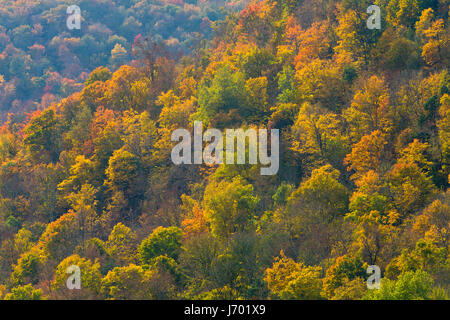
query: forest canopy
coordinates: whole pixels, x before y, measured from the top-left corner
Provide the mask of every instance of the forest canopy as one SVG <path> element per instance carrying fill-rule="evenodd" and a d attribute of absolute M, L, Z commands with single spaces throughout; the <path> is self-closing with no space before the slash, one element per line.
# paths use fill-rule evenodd
<path fill-rule="evenodd" d="M 134 49 L 140 38 L 163 42 L 175 54 L 187 52 L 200 45 L 203 40 L 210 38 L 214 22 L 224 18 L 229 11 L 233 12 L 242 7 L 242 1 L 217 0 L 213 1 L 191 0 L 122 0 L 118 1 L 104 0 L 1 0 L 0 6 L 0 121 L 5 122 L 9 113 L 23 121 L 24 113 L 48 107 L 61 99 L 81 90 L 86 79 L 96 67 L 103 66 L 115 70 L 121 65 L 136 59 Z M 70 29 L 65 25 L 69 17 L 67 8 L 76 4 L 80 9 L 80 29 Z"/>
<path fill-rule="evenodd" d="M 25 99 L 39 103 L 39 108 L 23 120 L 11 116 L 0 129 L 0 297 L 4 299 L 355 299 L 448 299 L 450 295 L 450 78 L 449 0 L 254 0 L 240 10 L 225 12 L 218 10 L 215 2 L 180 1 L 88 1 L 79 3 L 86 20 L 77 38 L 59 27 L 64 2 L 1 1 L 0 6 L 0 102 L 5 111 L 29 110 Z M 206 128 L 263 128 L 280 130 L 280 169 L 275 176 L 260 176 L 260 165 L 173 165 L 171 133 L 180 127 L 192 131 L 194 122 L 201 120 Z M 67 290 L 67 268 L 72 265 L 80 267 L 83 284 L 80 290 Z M 382 270 L 381 290 L 367 288 L 367 267 L 376 265 Z M 369 29 L 367 8 L 374 4 L 381 8 L 381 29 Z M 212 27 L 211 39 L 193 47 L 200 24 L 208 20 Z M 182 58 L 160 48 L 162 39 L 178 38 L 176 46 L 185 50 Z M 134 41 L 141 43 L 136 57 L 113 61 L 110 52 L 130 54 Z M 67 76 L 76 86 L 68 88 L 55 78 Z M 24 16 L 35 16 L 33 25 L 19 23 Z M 47 93 L 54 98 L 42 102 Z"/>

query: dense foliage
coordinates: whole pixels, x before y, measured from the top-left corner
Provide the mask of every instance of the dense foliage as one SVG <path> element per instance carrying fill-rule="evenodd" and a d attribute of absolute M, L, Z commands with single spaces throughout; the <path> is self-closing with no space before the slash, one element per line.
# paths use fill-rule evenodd
<path fill-rule="evenodd" d="M 450 287 L 450 145 L 449 0 L 374 0 L 382 8 L 382 30 L 367 29 L 367 7 L 373 2 L 365 0 L 265 0 L 251 2 L 244 10 L 217 23 L 212 41 L 176 62 L 147 41 L 137 64 L 123 64 L 115 71 L 105 66 L 94 69 L 81 90 L 32 115 L 26 122 L 8 121 L 0 131 L 0 296 L 9 299 L 182 299 L 448 299 Z M 193 120 L 202 120 L 206 128 L 278 128 L 281 136 L 279 174 L 261 177 L 258 165 L 173 165 L 171 159 L 171 134 L 175 128 L 192 128 Z M 383 276 L 381 290 L 367 290 L 368 265 L 379 265 Z M 82 290 L 67 290 L 65 283 L 69 265 L 81 268 Z M 106 63 L 95 59 L 88 66 Z"/>
<path fill-rule="evenodd" d="M 225 17 L 226 12 L 241 7 L 241 1 L 217 0 L 213 1 L 191 0 L 122 0 L 118 1 L 104 0 L 1 0 L 0 5 L 0 93 L 1 121 L 7 120 L 8 111 L 20 118 L 23 113 L 47 107 L 53 103 L 81 89 L 86 78 L 93 69 L 101 65 L 108 66 L 113 69 L 135 58 L 134 48 L 140 38 L 150 38 L 164 41 L 172 52 L 185 51 L 200 45 L 203 38 L 209 38 L 214 21 Z M 78 5 L 81 10 L 81 29 L 70 29 L 65 25 L 68 18 L 67 8 L 72 5 Z"/>

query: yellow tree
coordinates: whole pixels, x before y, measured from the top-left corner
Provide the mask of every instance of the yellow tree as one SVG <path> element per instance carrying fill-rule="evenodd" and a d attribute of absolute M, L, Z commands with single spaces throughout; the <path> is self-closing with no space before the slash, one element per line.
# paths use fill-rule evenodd
<path fill-rule="evenodd" d="M 430 8 L 423 11 L 419 21 L 416 24 L 416 33 L 422 40 L 424 44 L 422 50 L 422 56 L 427 64 L 432 67 L 448 66 L 448 60 L 450 44 L 448 33 L 445 28 L 445 21 L 442 19 L 434 20 L 434 11 Z"/>
<path fill-rule="evenodd" d="M 381 171 L 382 156 L 384 147 L 387 143 L 385 136 L 381 131 L 377 130 L 368 135 L 362 137 L 361 141 L 354 145 L 351 153 L 347 155 L 344 161 L 348 167 L 347 170 L 353 172 L 352 177 L 353 180 L 357 180 L 362 177 L 370 170 L 377 172 Z"/>
<path fill-rule="evenodd" d="M 100 264 L 97 262 L 92 263 L 90 260 L 83 258 L 75 254 L 66 258 L 56 267 L 55 278 L 52 285 L 54 291 L 52 292 L 53 298 L 74 299 L 89 299 L 98 298 L 98 293 L 99 293 L 101 277 L 100 268 Z M 69 290 L 67 287 L 67 281 L 70 276 L 68 272 L 70 266 L 77 266 L 80 270 L 80 278 L 81 290 Z"/>
<path fill-rule="evenodd" d="M 292 133 L 294 140 L 293 145 L 293 149 L 303 154 L 309 154 L 318 155 L 323 158 L 325 157 L 328 150 L 328 142 L 340 135 L 340 122 L 337 115 L 317 106 L 312 106 L 309 102 L 302 105 L 296 121 L 292 128 Z"/>
<path fill-rule="evenodd" d="M 279 257 L 276 257 L 272 267 L 266 269 L 266 277 L 264 278 L 273 297 L 281 299 L 304 300 L 314 300 L 321 299 L 322 282 L 321 275 L 322 268 L 318 266 L 306 266 L 300 262 L 297 263 L 290 258 L 286 257 L 282 250 Z"/>
<path fill-rule="evenodd" d="M 158 285 L 164 286 L 164 284 L 155 282 L 157 278 L 157 270 L 147 270 L 137 265 L 131 264 L 123 267 L 117 267 L 109 271 L 107 275 L 101 280 L 101 287 L 100 292 L 105 299 L 112 300 L 147 300 L 155 298 L 155 293 L 157 290 Z M 169 284 L 165 284 L 166 287 Z"/>
<path fill-rule="evenodd" d="M 448 190 L 427 207 L 424 210 L 422 214 L 416 217 L 412 230 L 416 237 L 431 238 L 441 247 L 446 248 L 447 254 L 450 249 L 450 193 Z"/>
<path fill-rule="evenodd" d="M 350 127 L 350 133 L 353 140 L 359 140 L 363 135 L 367 135 L 376 130 L 380 130 L 383 132 L 389 132 L 392 126 L 390 103 L 390 99 L 387 87 L 385 81 L 377 76 L 372 76 L 364 83 L 363 88 L 356 93 L 350 108 L 346 109 L 344 112 L 344 116 Z"/>
<path fill-rule="evenodd" d="M 441 145 L 441 149 L 444 175 L 448 177 L 450 182 L 450 97 L 447 93 L 441 97 L 441 106 L 439 110 L 440 119 L 438 121 L 439 136 L 439 140 Z"/>
<path fill-rule="evenodd" d="M 322 60 L 317 58 L 306 64 L 307 65 L 298 64 L 295 76 L 296 93 L 297 103 L 309 102 L 313 104 L 317 104 L 330 110 L 336 111 L 340 110 L 346 102 L 347 88 L 342 76 L 342 71 L 339 65 L 336 66 L 334 63 L 328 60 Z"/>
<path fill-rule="evenodd" d="M 106 249 L 109 255 L 114 259 L 115 263 L 119 266 L 123 266 L 133 262 L 136 260 L 136 256 L 135 241 L 136 236 L 132 230 L 121 223 L 118 223 L 113 229 L 110 234 L 106 243 Z"/>
<path fill-rule="evenodd" d="M 390 24 L 398 28 L 405 27 L 409 28 L 413 28 L 415 23 L 419 19 L 420 15 L 420 9 L 419 0 L 393 0 L 388 3 L 387 9 L 387 19 Z"/>
<path fill-rule="evenodd" d="M 363 262 L 361 258 L 357 256 L 345 255 L 337 258 L 331 266 L 327 269 L 325 277 L 323 281 L 323 289 L 322 294 L 329 299 L 336 299 L 336 295 L 343 296 L 343 292 L 349 290 L 345 288 L 359 289 L 358 291 L 352 293 L 353 297 L 361 298 L 364 292 L 364 280 L 366 276 L 366 272 L 367 264 Z"/>
<path fill-rule="evenodd" d="M 84 241 L 93 236 L 97 232 L 100 225 L 99 216 L 96 211 L 97 202 L 96 197 L 97 189 L 90 185 L 86 184 L 83 184 L 78 192 L 73 192 L 66 197 L 71 206 L 76 213 L 77 225 L 79 229 L 78 231 L 81 236 L 82 243 L 84 246 Z"/>
<path fill-rule="evenodd" d="M 406 162 L 399 160 L 387 174 L 387 179 L 390 189 L 391 196 L 393 197 L 393 203 L 400 214 L 403 217 L 413 213 L 423 207 L 428 202 L 430 198 L 436 194 L 436 189 L 430 177 L 414 162 Z"/>
<path fill-rule="evenodd" d="M 298 189 L 294 191 L 288 199 L 287 206 L 287 210 L 280 210 L 276 215 L 282 215 L 281 222 L 285 224 L 288 229 L 293 241 L 297 242 L 299 254 L 304 262 L 310 264 L 317 264 L 330 255 L 334 243 L 340 241 L 341 223 L 344 215 L 348 209 L 348 193 L 346 188 L 338 181 L 340 172 L 329 165 L 327 165 L 313 171 L 310 178 L 300 184 Z"/>
<path fill-rule="evenodd" d="M 336 31 L 338 38 L 338 45 L 335 49 L 339 55 L 349 55 L 359 64 L 363 64 L 367 65 L 370 61 L 370 57 L 371 51 L 381 33 L 379 30 L 370 30 L 367 26 L 367 20 L 369 17 L 366 11 L 369 5 L 368 1 L 346 1 L 347 7 L 345 7 L 338 3 L 338 25 Z"/>
<path fill-rule="evenodd" d="M 247 231 L 253 228 L 255 217 L 255 209 L 260 199 L 253 195 L 254 191 L 253 185 L 247 183 L 241 176 L 236 176 L 231 182 L 224 180 L 219 182 L 213 181 L 206 187 L 203 202 L 203 206 L 207 213 L 207 215 L 213 233 L 218 236 L 226 239 L 237 232 Z"/>

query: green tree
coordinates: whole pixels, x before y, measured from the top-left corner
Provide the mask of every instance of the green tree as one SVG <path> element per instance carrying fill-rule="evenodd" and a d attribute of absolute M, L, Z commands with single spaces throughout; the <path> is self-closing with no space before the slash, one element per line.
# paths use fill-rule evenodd
<path fill-rule="evenodd" d="M 123 266 L 129 264 L 135 260 L 135 235 L 133 231 L 122 223 L 118 223 L 113 229 L 110 234 L 106 243 L 107 252 L 115 261 L 118 266 Z"/>
<path fill-rule="evenodd" d="M 159 227 L 154 230 L 150 236 L 142 241 L 140 245 L 138 250 L 140 259 L 143 264 L 150 264 L 153 258 L 155 258 L 161 255 L 165 255 L 176 260 L 180 252 L 181 246 L 182 230 L 176 227 L 162 228 L 164 227 Z"/>
<path fill-rule="evenodd" d="M 220 237 L 227 238 L 237 232 L 251 230 L 255 219 L 255 210 L 260 198 L 253 195 L 254 188 L 251 184 L 247 184 L 242 177 L 237 176 L 230 182 L 225 180 L 220 182 L 212 181 L 206 188 L 203 203 L 204 208 L 207 212 L 207 216 L 210 222 L 213 234 Z"/>
<path fill-rule="evenodd" d="M 428 300 L 433 298 L 433 286 L 434 282 L 427 272 L 423 271 L 418 271 L 414 272 L 410 271 L 399 276 L 398 280 L 390 280 L 385 278 L 381 280 L 381 289 L 377 290 L 370 290 L 367 295 L 367 300 Z"/>
<path fill-rule="evenodd" d="M 105 82 L 106 81 L 110 79 L 112 75 L 111 71 L 108 68 L 104 67 L 99 67 L 95 69 L 94 69 L 89 76 L 89 78 L 85 81 L 84 85 L 87 86 L 97 81 Z"/>
<path fill-rule="evenodd" d="M 54 109 L 48 109 L 32 118 L 24 130 L 26 135 L 23 141 L 25 145 L 36 160 L 51 161 L 56 161 L 59 156 L 59 137 L 58 139 L 59 131 L 57 118 Z"/>
<path fill-rule="evenodd" d="M 89 260 L 81 257 L 76 254 L 64 259 L 57 267 L 55 273 L 55 278 L 52 284 L 54 292 L 53 294 L 60 298 L 69 299 L 93 299 L 98 297 L 100 286 L 101 277 L 100 268 L 100 264 L 97 262 L 93 263 Z M 77 266 L 80 270 L 80 274 L 81 290 L 69 290 L 67 287 L 67 279 L 71 276 L 67 271 L 70 266 Z"/>
<path fill-rule="evenodd" d="M 329 299 L 333 299 L 338 292 L 336 291 L 344 286 L 348 286 L 354 280 L 362 282 L 367 276 L 366 272 L 367 264 L 364 264 L 360 257 L 353 257 L 349 255 L 345 255 L 337 258 L 334 263 L 327 269 L 325 279 L 324 277 L 323 294 Z"/>
<path fill-rule="evenodd" d="M 43 300 L 44 298 L 41 289 L 34 289 L 29 283 L 28 285 L 15 287 L 11 289 L 11 293 L 6 294 L 4 298 L 4 300 Z"/>
<path fill-rule="evenodd" d="M 200 106 L 198 111 L 200 119 L 207 122 L 213 118 L 217 113 L 222 112 L 226 114 L 233 109 L 238 109 L 240 114 L 246 110 L 246 103 L 245 80 L 244 76 L 241 72 L 232 70 L 229 64 L 219 68 L 212 79 L 210 80 L 205 79 L 200 85 L 198 91 L 198 102 Z"/>
<path fill-rule="evenodd" d="M 298 210 L 307 211 L 309 215 L 315 215 L 323 222 L 328 222 L 346 213 L 348 206 L 348 190 L 338 181 L 340 173 L 329 165 L 313 170 L 310 178 L 302 183 L 299 188 L 292 193 L 288 201 L 288 205 L 294 210 Z"/>
<path fill-rule="evenodd" d="M 110 271 L 108 273 L 101 281 L 101 293 L 104 298 L 110 300 L 149 300 L 154 298 L 155 287 L 158 285 L 152 281 L 155 275 L 155 271 L 146 270 L 139 266 L 131 264 L 129 266 L 121 267 L 117 267 Z"/>

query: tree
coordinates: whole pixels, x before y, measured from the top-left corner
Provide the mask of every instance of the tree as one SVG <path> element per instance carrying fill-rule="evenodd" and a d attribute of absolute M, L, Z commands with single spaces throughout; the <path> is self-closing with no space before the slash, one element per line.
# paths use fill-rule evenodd
<path fill-rule="evenodd" d="M 239 18 L 239 24 L 240 32 L 245 35 L 249 39 L 255 42 L 260 46 L 262 46 L 270 40 L 275 26 L 273 25 L 274 21 L 273 16 L 277 11 L 276 2 L 268 1 L 257 2 L 251 4 L 243 10 Z"/>
<path fill-rule="evenodd" d="M 155 95 L 154 88 L 152 88 L 152 84 L 150 79 L 143 77 L 133 82 L 130 89 L 131 93 L 131 100 L 128 108 L 139 111 L 146 110 L 150 111 L 154 119 L 158 115 L 159 109 L 155 105 L 154 100 L 155 102 Z"/>
<path fill-rule="evenodd" d="M 195 296 L 204 290 L 210 290 L 216 287 L 213 279 L 213 271 L 216 265 L 216 261 L 223 252 L 224 244 L 218 239 L 213 236 L 209 233 L 207 233 L 186 240 L 183 245 L 184 247 L 180 255 L 180 266 L 185 272 L 189 279 L 187 283 L 187 289 L 185 295 L 188 297 Z"/>
<path fill-rule="evenodd" d="M 329 255 L 332 249 L 333 243 L 337 242 L 342 231 L 342 220 L 344 215 L 347 211 L 348 203 L 348 191 L 338 180 L 340 173 L 328 165 L 312 171 L 310 178 L 300 184 L 299 188 L 293 192 L 289 198 L 285 210 L 281 210 L 278 218 L 282 224 L 286 226 L 292 240 L 295 244 L 293 250 L 297 251 L 301 260 L 308 264 L 318 264 Z"/>
<path fill-rule="evenodd" d="M 393 26 L 398 27 L 404 26 L 408 28 L 413 28 L 416 22 L 419 18 L 421 12 L 418 0 L 393 0 L 395 1 L 390 1 L 387 7 L 387 19 Z"/>
<path fill-rule="evenodd" d="M 244 75 L 240 72 L 233 71 L 228 64 L 217 70 L 212 79 L 210 80 L 205 79 L 200 85 L 198 91 L 198 102 L 200 106 L 198 113 L 200 118 L 206 123 L 218 113 L 221 112 L 227 113 L 233 109 L 239 109 L 240 113 L 246 111 L 246 101 L 245 82 Z"/>
<path fill-rule="evenodd" d="M 363 281 L 367 275 L 366 274 L 366 266 L 360 257 L 353 257 L 349 255 L 345 255 L 337 258 L 333 264 L 327 269 L 325 278 L 324 279 L 323 289 L 323 293 L 328 299 L 332 299 L 338 292 L 339 288 L 343 286 L 348 286 L 352 280 Z"/>
<path fill-rule="evenodd" d="M 138 249 L 140 259 L 143 264 L 150 264 L 153 258 L 155 258 L 161 255 L 165 255 L 176 260 L 180 252 L 181 246 L 182 230 L 176 227 L 162 228 L 164 227 L 159 227 L 154 230 L 150 236 L 142 241 Z"/>
<path fill-rule="evenodd" d="M 314 300 L 321 299 L 322 280 L 321 279 L 321 268 L 318 266 L 307 267 L 301 262 L 297 263 L 293 260 L 286 257 L 282 250 L 279 257 L 276 257 L 272 267 L 267 269 L 265 280 L 272 295 L 280 299 L 291 300 Z"/>
<path fill-rule="evenodd" d="M 407 272 L 399 276 L 398 280 L 395 281 L 384 278 L 381 282 L 381 290 L 370 290 L 367 295 L 367 300 L 424 300 L 433 299 L 433 289 L 434 280 L 424 271 L 417 271 L 415 272 Z"/>
<path fill-rule="evenodd" d="M 396 215 L 391 212 L 389 216 L 385 217 L 376 210 L 372 210 L 357 220 L 355 228 L 353 232 L 354 238 L 352 245 L 354 251 L 371 265 L 384 265 L 388 263 L 389 259 L 395 254 L 395 250 L 393 247 L 395 242 L 393 240 L 400 230 L 391 225 L 397 223 Z"/>
<path fill-rule="evenodd" d="M 144 185 L 142 180 L 143 176 L 142 168 L 140 160 L 137 156 L 129 152 L 124 148 L 115 151 L 108 162 L 108 167 L 105 172 L 107 177 L 105 184 L 109 187 L 112 192 L 113 197 L 117 197 L 118 194 L 122 194 L 126 201 L 125 206 L 129 208 L 133 211 L 138 207 L 139 203 L 143 196 L 144 189 Z M 136 216 L 131 211 L 130 219 L 134 219 Z"/>
<path fill-rule="evenodd" d="M 51 161 L 56 161 L 59 155 L 58 134 L 58 124 L 56 115 L 54 109 L 48 109 L 43 112 L 36 114 L 29 123 L 24 130 L 26 135 L 23 141 L 32 155 L 36 160 Z"/>
<path fill-rule="evenodd" d="M 105 93 L 105 101 L 111 109 L 118 110 L 127 110 L 130 106 L 133 99 L 131 88 L 134 82 L 140 78 L 140 72 L 136 68 L 126 65 L 122 65 L 118 70 L 114 72 L 111 79 L 107 82 L 108 86 L 108 89 Z"/>
<path fill-rule="evenodd" d="M 140 162 L 144 168 L 145 172 L 148 172 L 151 164 L 151 157 L 155 142 L 157 139 L 157 130 L 155 121 L 153 121 L 150 115 L 147 111 L 140 113 L 130 111 L 126 111 L 123 118 L 124 132 L 122 138 L 126 146 L 126 149 L 139 157 Z"/>
<path fill-rule="evenodd" d="M 104 298 L 110 300 L 148 300 L 153 299 L 152 285 L 152 279 L 154 275 L 152 271 L 143 269 L 141 266 L 137 266 L 131 263 L 129 266 L 121 267 L 117 267 L 110 271 L 108 273 L 101 281 L 101 293 Z"/>
<path fill-rule="evenodd" d="M 135 235 L 133 231 L 121 223 L 118 223 L 113 229 L 110 234 L 106 243 L 106 248 L 108 253 L 114 260 L 118 266 L 123 266 L 134 262 L 135 258 Z"/>
<path fill-rule="evenodd" d="M 400 274 L 411 271 L 423 270 L 429 273 L 435 280 L 440 280 L 444 285 L 448 280 L 448 275 L 449 267 L 446 260 L 447 256 L 447 248 L 438 246 L 441 244 L 429 233 L 422 239 L 418 240 L 414 249 L 413 250 L 403 249 L 402 253 L 399 256 L 392 260 L 387 269 L 387 275 L 391 278 L 396 278 Z"/>
<path fill-rule="evenodd" d="M 338 20 L 339 24 L 336 30 L 336 33 L 339 38 L 338 45 L 335 49 L 341 56 L 350 55 L 354 61 L 355 61 L 366 66 L 370 63 L 371 51 L 376 43 L 382 31 L 377 30 L 370 30 L 367 26 L 367 21 L 369 17 L 367 13 L 367 9 L 370 5 L 369 1 L 354 1 L 353 0 L 344 2 L 344 6 L 338 6 L 339 11 Z"/>
<path fill-rule="evenodd" d="M 4 298 L 4 300 L 43 300 L 44 298 L 42 294 L 42 290 L 40 289 L 34 289 L 29 283 L 28 285 L 15 287 L 11 289 L 11 293 L 6 294 Z"/>
<path fill-rule="evenodd" d="M 386 70 L 394 70 L 417 69 L 420 67 L 421 59 L 420 57 L 421 51 L 420 45 L 415 41 L 410 40 L 401 33 L 392 28 L 387 28 L 383 33 L 378 42 L 373 52 L 374 54 L 374 61 L 377 61 L 376 65 Z"/>
<path fill-rule="evenodd" d="M 360 142 L 354 145 L 351 153 L 347 155 L 344 161 L 347 166 L 348 166 L 347 171 L 353 171 L 352 179 L 357 180 L 359 179 L 370 170 L 377 172 L 380 172 L 380 165 L 383 160 L 382 156 L 384 147 L 387 143 L 385 136 L 381 131 L 377 130 L 368 135 L 362 137 Z"/>
<path fill-rule="evenodd" d="M 114 47 L 111 51 L 111 60 L 110 58 L 111 64 L 112 64 L 117 66 L 122 64 L 123 63 L 124 63 L 127 58 L 127 52 L 125 48 L 121 45 L 118 43 L 116 43 Z"/>
<path fill-rule="evenodd" d="M 329 35 L 329 30 L 330 26 L 327 21 L 322 21 L 320 22 L 314 22 L 311 27 L 306 30 L 301 32 L 298 39 L 301 44 L 298 49 L 298 54 L 295 58 L 295 62 L 298 68 L 300 65 L 304 65 L 318 58 L 325 59 L 329 57 L 331 52 L 331 43 Z"/>
<path fill-rule="evenodd" d="M 74 192 L 70 194 L 66 197 L 71 206 L 76 214 L 76 219 L 77 223 L 78 231 L 81 237 L 81 241 L 83 242 L 87 239 L 98 233 L 100 218 L 97 213 L 96 209 L 98 201 L 96 200 L 96 196 L 97 190 L 90 185 L 82 185 L 78 192 Z"/>
<path fill-rule="evenodd" d="M 366 81 L 362 90 L 359 90 L 355 95 L 351 107 L 344 111 L 344 116 L 349 124 L 351 132 L 352 139 L 356 140 L 377 130 L 384 132 L 390 132 L 392 125 L 390 105 L 390 97 L 384 80 L 376 76 L 373 76 Z"/>
<path fill-rule="evenodd" d="M 45 258 L 42 254 L 42 251 L 38 250 L 34 248 L 22 254 L 18 260 L 11 274 L 11 283 L 16 286 L 20 285 L 29 284 L 36 285 L 39 281 L 42 276 L 42 266 L 45 262 Z"/>
<path fill-rule="evenodd" d="M 414 212 L 425 206 L 429 200 L 436 192 L 435 186 L 432 182 L 430 177 L 425 174 L 415 163 L 409 163 L 399 162 L 393 166 L 392 170 L 388 174 L 388 180 L 390 187 L 390 192 L 394 200 L 394 203 L 397 208 L 398 212 L 405 216 Z"/>
<path fill-rule="evenodd" d="M 432 167 L 433 163 L 427 159 L 430 151 L 430 145 L 427 143 L 421 143 L 418 139 L 414 139 L 412 143 L 410 143 L 407 147 L 400 151 L 401 156 L 398 162 L 407 163 L 415 163 L 424 172 L 430 172 Z"/>
<path fill-rule="evenodd" d="M 52 285 L 55 291 L 53 294 L 57 297 L 68 299 L 94 299 L 98 297 L 100 286 L 101 277 L 100 268 L 100 264 L 97 262 L 93 263 L 89 260 L 81 257 L 76 254 L 63 259 L 57 267 L 55 273 L 55 278 Z M 69 290 L 67 286 L 67 281 L 71 275 L 68 271 L 70 266 L 77 266 L 80 270 L 80 276 L 81 290 Z"/>
<path fill-rule="evenodd" d="M 274 62 L 274 58 L 270 51 L 266 50 L 252 49 L 254 50 L 249 50 L 243 59 L 244 60 L 243 64 L 243 68 L 248 78 L 258 78 L 263 77 L 267 74 L 270 69 L 270 67 Z"/>
<path fill-rule="evenodd" d="M 294 185 L 286 183 L 287 182 L 282 182 L 280 186 L 278 187 L 276 191 L 272 197 L 274 204 L 275 207 L 280 206 L 286 205 L 287 201 L 289 197 L 292 193 L 295 187 Z"/>
<path fill-rule="evenodd" d="M 441 99 L 441 106 L 439 110 L 440 119 L 437 121 L 439 140 L 441 145 L 442 161 L 443 170 L 444 176 L 450 177 L 450 95 L 444 94 Z M 450 178 L 447 179 L 450 181 Z"/>
<path fill-rule="evenodd" d="M 115 151 L 109 161 L 109 165 L 106 171 L 108 178 L 108 184 L 114 189 L 121 191 L 127 191 L 133 186 L 134 180 L 138 174 L 139 159 L 133 154 L 123 149 Z"/>
<path fill-rule="evenodd" d="M 204 293 L 199 296 L 200 299 L 203 300 L 242 300 L 242 298 L 237 291 L 233 289 L 228 286 L 224 286 L 224 287 L 212 290 Z"/>
<path fill-rule="evenodd" d="M 285 65 L 282 70 L 277 74 L 278 82 L 278 86 L 279 94 L 277 100 L 281 103 L 286 104 L 290 102 L 294 102 L 295 100 L 294 78 L 295 74 L 295 70 L 289 65 Z"/>
<path fill-rule="evenodd" d="M 105 171 L 108 166 L 109 159 L 113 155 L 114 151 L 120 149 L 123 145 L 123 141 L 120 134 L 122 131 L 121 124 L 117 114 L 111 110 L 99 107 L 92 121 L 90 132 L 93 145 L 93 158 L 97 171 L 101 177 L 105 174 Z"/>
<path fill-rule="evenodd" d="M 253 195 L 253 186 L 246 183 L 242 177 L 238 176 L 229 181 L 212 181 L 206 188 L 203 202 L 203 206 L 206 210 L 208 219 L 210 223 L 213 234 L 220 237 L 227 239 L 234 233 L 252 229 L 255 215 L 255 210 L 260 198 Z"/>
<path fill-rule="evenodd" d="M 95 164 L 90 159 L 86 159 L 84 155 L 80 155 L 75 158 L 75 163 L 70 167 L 69 172 L 69 176 L 64 180 L 58 184 L 58 190 L 64 194 L 67 195 L 75 191 L 75 192 L 80 190 L 82 185 L 90 184 L 91 185 L 99 185 L 96 175 L 95 169 Z"/>
<path fill-rule="evenodd" d="M 181 224 L 183 229 L 183 233 L 185 238 L 189 238 L 196 235 L 207 233 L 209 230 L 207 223 L 207 219 L 205 213 L 205 211 L 200 208 L 199 204 L 195 204 L 189 211 L 188 214 Z M 182 198 L 183 200 L 183 195 Z"/>
<path fill-rule="evenodd" d="M 343 80 L 341 66 L 331 62 L 331 60 L 322 60 L 317 58 L 304 66 L 300 64 L 296 67 L 295 82 L 296 103 L 300 105 L 306 102 L 323 107 L 336 112 L 341 110 L 346 103 L 347 85 Z"/>
<path fill-rule="evenodd" d="M 329 222 L 338 217 L 343 216 L 347 209 L 348 203 L 348 191 L 338 180 L 340 173 L 329 165 L 313 170 L 310 178 L 302 183 L 298 189 L 293 192 L 288 200 L 288 205 L 294 210 L 298 210 L 307 211 L 310 215 L 314 215 L 318 217 L 321 222 Z"/>
<path fill-rule="evenodd" d="M 45 230 L 39 239 L 37 248 L 41 249 L 38 252 L 48 259 L 46 263 L 57 263 L 67 256 L 71 255 L 76 246 L 80 242 L 82 235 L 80 232 L 80 225 L 76 211 L 70 210 L 68 212 L 46 226 Z"/>
<path fill-rule="evenodd" d="M 95 82 L 98 81 L 104 82 L 110 79 L 112 75 L 111 71 L 108 68 L 104 67 L 99 67 L 95 69 L 94 69 L 89 76 L 89 77 L 84 84 L 86 87 Z"/>
<path fill-rule="evenodd" d="M 438 246 L 444 248 L 448 248 L 450 241 L 450 230 L 449 226 L 450 220 L 450 210 L 449 212 L 450 204 L 450 192 L 446 192 L 424 209 L 423 213 L 415 218 L 415 220 L 412 231 L 419 237 L 425 237 L 427 236 L 437 242 Z"/>
<path fill-rule="evenodd" d="M 325 159 L 332 158 L 331 153 L 335 144 L 340 142 L 341 124 L 337 115 L 317 106 L 313 106 L 306 102 L 301 108 L 296 120 L 291 129 L 294 140 L 293 143 L 293 149 L 298 152 L 307 157 L 309 157 L 313 167 L 318 163 L 323 163 Z"/>
<path fill-rule="evenodd" d="M 245 117 L 251 121 L 253 119 L 257 121 L 261 119 L 261 117 L 268 113 L 268 98 L 267 91 L 268 81 L 266 77 L 261 77 L 257 78 L 251 78 L 246 81 L 245 88 L 247 93 L 247 104 L 249 109 L 248 114 L 244 114 Z"/>
<path fill-rule="evenodd" d="M 395 225 L 399 223 L 400 216 L 393 205 L 388 193 L 386 191 L 388 188 L 387 183 L 384 178 L 374 171 L 370 170 L 359 179 L 355 181 L 357 188 L 353 193 L 350 199 L 349 207 L 350 211 L 346 216 L 347 219 L 351 219 L 356 223 L 361 223 L 360 227 L 364 228 L 364 226 L 373 226 L 375 229 L 384 225 Z"/>
<path fill-rule="evenodd" d="M 448 34 L 445 29 L 445 21 L 441 19 L 434 20 L 434 10 L 430 8 L 423 11 L 419 21 L 416 24 L 416 34 L 421 38 L 423 43 L 422 52 L 422 56 L 427 64 L 432 67 L 438 68 L 447 64 L 448 60 L 448 55 L 450 48 Z"/>

